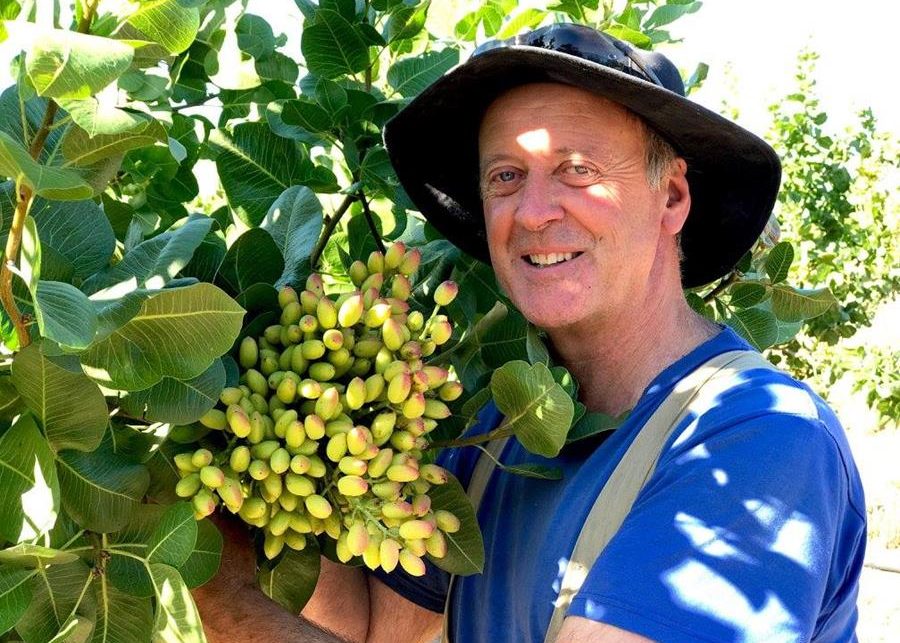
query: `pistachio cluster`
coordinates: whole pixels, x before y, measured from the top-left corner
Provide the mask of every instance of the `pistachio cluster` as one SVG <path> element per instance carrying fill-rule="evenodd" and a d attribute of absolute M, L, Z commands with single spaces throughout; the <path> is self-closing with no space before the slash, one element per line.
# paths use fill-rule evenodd
<path fill-rule="evenodd" d="M 348 272 L 356 290 L 338 295 L 327 294 L 321 274 L 311 274 L 302 293 L 286 286 L 279 293 L 280 323 L 266 328 L 261 338 L 245 337 L 239 347 L 240 386 L 222 390 L 220 403 L 200 420 L 206 427 L 226 433 L 227 447 L 216 454 L 205 448 L 175 457 L 181 476 L 175 493 L 192 501 L 198 520 L 221 505 L 264 532 L 264 553 L 271 560 L 286 547 L 302 551 L 311 535 L 326 534 L 336 541 L 337 557 L 345 562 L 358 555 L 369 568 L 391 571 L 399 564 L 411 575 L 425 574 L 424 554 L 442 558 L 447 552 L 446 536 L 460 529 L 459 519 L 450 512 L 432 509 L 428 489 L 447 481 L 447 472 L 435 464 L 420 464 L 431 431 L 451 412 L 446 404 L 462 395 L 462 386 L 445 368 L 422 363 L 451 338 L 453 327 L 447 317 L 438 313 L 455 298 L 458 286 L 448 280 L 434 290 L 435 311 L 428 318 L 408 305 L 420 259 L 419 251 L 394 242 L 384 253 L 373 252 L 366 263 L 355 261 Z"/>

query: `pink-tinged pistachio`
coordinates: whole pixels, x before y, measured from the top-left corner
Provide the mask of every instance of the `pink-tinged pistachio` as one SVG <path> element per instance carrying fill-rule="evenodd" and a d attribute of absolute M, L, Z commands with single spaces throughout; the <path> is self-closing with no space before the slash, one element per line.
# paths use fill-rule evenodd
<path fill-rule="evenodd" d="M 240 388 L 234 387 L 226 387 L 221 392 L 219 398 L 222 404 L 226 405 L 226 407 L 232 404 L 238 404 L 244 395 Z"/>
<path fill-rule="evenodd" d="M 437 510 L 435 513 L 435 520 L 438 528 L 444 532 L 451 534 L 459 531 L 461 525 L 458 517 L 454 514 L 445 510 Z"/>
<path fill-rule="evenodd" d="M 436 558 L 442 558 L 446 556 L 448 549 L 447 541 L 444 533 L 436 529 L 426 540 L 425 542 L 427 553 Z"/>
<path fill-rule="evenodd" d="M 327 350 L 337 350 L 343 347 L 344 341 L 344 335 L 338 328 L 333 328 L 325 331 L 322 336 L 322 343 Z"/>
<path fill-rule="evenodd" d="M 387 397 L 392 404 L 401 404 L 406 400 L 410 393 L 412 384 L 412 379 L 410 374 L 406 373 L 402 373 L 392 379 L 388 384 Z"/>
<path fill-rule="evenodd" d="M 367 279 L 363 283 L 360 287 L 360 291 L 364 294 L 364 300 L 368 295 L 369 290 L 375 290 L 375 298 L 377 298 L 384 284 L 384 275 L 380 272 L 376 273 L 371 273 Z"/>
<path fill-rule="evenodd" d="M 284 448 L 277 448 L 272 454 L 269 460 L 269 464 L 271 471 L 279 475 L 288 471 L 290 466 L 291 454 Z"/>
<path fill-rule="evenodd" d="M 410 297 L 412 290 L 412 286 L 410 280 L 402 274 L 396 274 L 391 281 L 391 296 L 399 300 L 405 301 Z"/>
<path fill-rule="evenodd" d="M 410 482 L 419 478 L 419 470 L 416 468 L 407 464 L 408 465 L 392 465 L 387 470 L 386 475 L 389 480 L 400 482 Z"/>
<path fill-rule="evenodd" d="M 279 321 L 282 326 L 288 326 L 292 324 L 297 324 L 303 313 L 302 305 L 298 302 L 291 302 L 283 309 Z"/>
<path fill-rule="evenodd" d="M 386 538 L 381 543 L 379 547 L 380 560 L 382 569 L 388 573 L 393 571 L 396 567 L 399 561 L 400 549 L 399 543 L 395 540 L 390 538 Z"/>
<path fill-rule="evenodd" d="M 348 271 L 350 277 L 353 284 L 358 287 L 364 282 L 369 275 L 366 265 L 360 260 L 356 260 L 351 265 Z"/>
<path fill-rule="evenodd" d="M 433 399 L 428 399 L 425 403 L 423 413 L 425 417 L 437 420 L 445 419 L 451 415 L 450 409 L 444 402 Z"/>
<path fill-rule="evenodd" d="M 412 389 L 417 392 L 423 393 L 429 389 L 428 377 L 424 370 L 419 370 L 412 373 L 413 380 L 412 381 Z"/>
<path fill-rule="evenodd" d="M 412 553 L 407 549 L 402 549 L 399 554 L 399 559 L 400 565 L 409 575 L 419 577 L 424 576 L 426 572 L 426 568 L 424 563 L 421 558 Z"/>
<path fill-rule="evenodd" d="M 414 497 L 412 503 L 414 515 L 421 518 L 428 514 L 431 508 L 431 497 L 425 494 L 419 494 Z"/>
<path fill-rule="evenodd" d="M 360 520 L 353 523 L 348 530 L 347 541 L 348 549 L 353 556 L 361 556 L 368 546 L 369 542 L 369 535 L 364 523 Z"/>
<path fill-rule="evenodd" d="M 305 497 L 304 504 L 306 509 L 310 515 L 323 520 L 331 515 L 333 509 L 329 501 L 320 495 L 313 494 Z"/>
<path fill-rule="evenodd" d="M 353 349 L 354 356 L 370 359 L 375 357 L 381 349 L 383 345 L 381 339 L 373 337 L 367 337 L 356 342 Z"/>
<path fill-rule="evenodd" d="M 289 286 L 283 286 L 278 293 L 278 299 L 279 305 L 282 309 L 290 303 L 298 301 L 298 295 L 295 289 Z"/>
<path fill-rule="evenodd" d="M 315 490 L 315 483 L 309 477 L 289 471 L 285 474 L 284 485 L 289 492 L 299 497 L 307 497 L 313 494 Z"/>
<path fill-rule="evenodd" d="M 327 471 L 326 467 L 322 459 L 318 455 L 312 454 L 309 455 L 310 461 L 310 467 L 308 475 L 313 478 L 321 478 L 325 476 Z"/>
<path fill-rule="evenodd" d="M 408 420 L 404 430 L 415 438 L 424 435 L 425 431 L 425 422 L 422 417 L 409 419 Z"/>
<path fill-rule="evenodd" d="M 322 296 L 318 301 L 316 310 L 316 314 L 320 327 L 324 329 L 334 328 L 337 324 L 337 309 L 334 302 L 330 298 Z"/>
<path fill-rule="evenodd" d="M 392 362 L 384 369 L 383 376 L 385 381 L 389 382 L 399 375 L 405 373 L 410 373 L 410 368 L 406 361 L 398 359 Z"/>
<path fill-rule="evenodd" d="M 351 456 L 344 456 L 338 463 L 338 469 L 346 475 L 350 475 L 361 476 L 367 474 L 368 464 L 365 460 Z"/>
<path fill-rule="evenodd" d="M 421 330 L 424 325 L 424 315 L 419 311 L 413 311 L 408 314 L 406 324 L 410 331 L 415 333 Z"/>
<path fill-rule="evenodd" d="M 353 558 L 352 554 L 347 543 L 348 532 L 341 532 L 336 542 L 335 552 L 340 562 L 347 563 Z"/>
<path fill-rule="evenodd" d="M 420 358 L 422 354 L 422 349 L 421 344 L 417 341 L 406 341 L 400 348 L 399 353 L 404 360 L 411 360 Z"/>
<path fill-rule="evenodd" d="M 357 293 L 350 296 L 340 307 L 338 314 L 338 322 L 342 328 L 347 328 L 351 327 L 359 322 L 362 317 L 364 310 L 364 302 L 362 294 Z"/>
<path fill-rule="evenodd" d="M 225 477 L 222 485 L 216 489 L 216 491 L 228 508 L 235 514 L 240 508 L 243 501 L 243 496 L 240 483 L 237 479 L 233 478 Z"/>
<path fill-rule="evenodd" d="M 458 284 L 449 280 L 443 282 L 435 289 L 434 296 L 435 303 L 440 306 L 448 306 L 457 296 L 459 289 Z"/>
<path fill-rule="evenodd" d="M 341 412 L 340 393 L 336 388 L 326 388 L 316 401 L 315 406 L 316 415 L 327 421 L 335 417 Z"/>
<path fill-rule="evenodd" d="M 251 478 L 258 481 L 265 479 L 271 473 L 267 462 L 263 460 L 258 459 L 251 462 L 248 468 L 248 472 Z"/>
<path fill-rule="evenodd" d="M 216 430 L 224 430 L 226 426 L 227 422 L 225 413 L 219 409 L 212 408 L 199 418 L 199 422 L 205 427 Z"/>
<path fill-rule="evenodd" d="M 323 391 L 321 383 L 312 379 L 303 379 L 298 386 L 298 394 L 305 399 L 310 400 L 315 400 L 319 398 Z"/>
<path fill-rule="evenodd" d="M 347 384 L 347 388 L 345 392 L 345 397 L 348 407 L 352 410 L 356 410 L 362 407 L 366 400 L 366 388 L 365 381 L 359 377 L 355 377 Z"/>
<path fill-rule="evenodd" d="M 378 454 L 372 459 L 368 463 L 367 471 L 370 478 L 376 479 L 381 477 L 386 473 L 387 469 L 391 464 L 393 453 L 392 449 L 388 448 L 384 448 L 379 450 Z"/>
<path fill-rule="evenodd" d="M 216 489 L 222 486 L 225 481 L 225 474 L 218 466 L 206 465 L 200 471 L 200 479 L 205 486 L 212 489 Z"/>
<path fill-rule="evenodd" d="M 315 315 L 317 311 L 317 308 L 320 296 L 309 290 L 305 290 L 300 293 L 300 301 L 302 313 L 310 315 Z"/>
<path fill-rule="evenodd" d="M 237 473 L 241 473 L 247 470 L 251 461 L 251 456 L 249 448 L 244 445 L 239 445 L 234 448 L 231 453 L 229 459 L 229 465 L 231 469 Z"/>
<path fill-rule="evenodd" d="M 189 498 L 195 495 L 200 490 L 201 484 L 201 479 L 199 473 L 191 473 L 180 479 L 175 488 L 175 492 L 178 497 L 185 498 Z"/>
<path fill-rule="evenodd" d="M 362 426 L 358 426 L 352 428 L 347 434 L 347 448 L 351 455 L 358 455 L 364 451 L 368 445 L 372 443 L 373 437 L 370 430 Z"/>
<path fill-rule="evenodd" d="M 374 373 L 365 380 L 366 393 L 365 400 L 367 404 L 378 399 L 384 391 L 385 385 L 385 381 L 382 374 Z"/>
<path fill-rule="evenodd" d="M 447 321 L 437 321 L 432 324 L 430 330 L 430 339 L 438 346 L 445 344 L 452 337 L 452 325 Z"/>
<path fill-rule="evenodd" d="M 336 371 L 335 366 L 329 363 L 317 362 L 318 363 L 311 364 L 308 370 L 308 373 L 311 378 L 321 382 L 328 382 L 335 378 Z"/>
<path fill-rule="evenodd" d="M 257 520 L 267 513 L 269 509 L 267 504 L 260 498 L 255 496 L 246 498 L 241 508 L 240 513 L 241 517 L 250 520 Z"/>
<path fill-rule="evenodd" d="M 399 267 L 399 272 L 409 277 L 410 277 L 418 270 L 421 260 L 421 253 L 418 247 L 407 251 Z"/>
<path fill-rule="evenodd" d="M 394 501 L 399 499 L 401 492 L 402 484 L 398 482 L 388 481 L 374 483 L 371 487 L 372 492 L 375 496 L 384 500 Z"/>
<path fill-rule="evenodd" d="M 295 420 L 288 424 L 285 434 L 284 439 L 287 446 L 292 449 L 299 449 L 306 439 L 306 434 L 303 422 Z"/>
<path fill-rule="evenodd" d="M 380 550 L 380 544 L 379 539 L 370 535 L 368 545 L 362 555 L 363 561 L 367 568 L 371 570 L 375 570 L 381 565 Z"/>
<path fill-rule="evenodd" d="M 311 462 L 308 456 L 301 454 L 297 454 L 292 457 L 290 465 L 290 469 L 293 473 L 300 474 L 305 474 L 311 469 Z"/>
<path fill-rule="evenodd" d="M 432 521 L 414 519 L 404 522 L 399 529 L 399 535 L 403 538 L 407 540 L 428 538 L 435 531 L 435 525 Z"/>
<path fill-rule="evenodd" d="M 350 475 L 346 475 L 339 478 L 337 482 L 337 486 L 340 493 L 347 497 L 354 497 L 363 495 L 368 491 L 369 485 L 364 479 L 359 476 Z"/>
<path fill-rule="evenodd" d="M 385 502 L 381 508 L 382 513 L 386 518 L 399 519 L 405 519 L 410 517 L 413 515 L 413 511 L 411 503 L 401 500 L 397 500 L 389 502 Z"/>
<path fill-rule="evenodd" d="M 374 251 L 370 253 L 367 262 L 367 268 L 370 274 L 375 273 L 383 273 L 385 268 L 384 259 L 384 255 L 379 251 Z"/>
<path fill-rule="evenodd" d="M 364 323 L 369 328 L 376 328 L 381 327 L 388 318 L 390 318 L 392 311 L 390 304 L 382 302 L 383 303 L 375 303 L 369 307 L 364 316 Z"/>
<path fill-rule="evenodd" d="M 411 392 L 408 398 L 404 402 L 402 406 L 402 412 L 403 416 L 410 419 L 414 418 L 421 417 L 425 411 L 427 402 L 422 392 Z"/>
<path fill-rule="evenodd" d="M 382 326 L 381 334 L 384 344 L 390 351 L 398 351 L 405 341 L 402 324 L 393 318 L 389 318 Z"/>
<path fill-rule="evenodd" d="M 192 503 L 195 514 L 195 516 L 205 517 L 211 515 L 215 510 L 216 506 L 216 502 L 211 492 L 205 489 L 200 489 L 192 499 Z"/>
<path fill-rule="evenodd" d="M 448 472 L 444 468 L 434 464 L 426 464 L 421 466 L 420 471 L 420 476 L 429 483 L 438 485 L 446 483 L 448 480 Z"/>
<path fill-rule="evenodd" d="M 330 437 L 326 446 L 326 455 L 329 460 L 336 463 L 347 454 L 347 447 L 346 434 L 342 433 L 338 433 Z"/>
<path fill-rule="evenodd" d="M 409 312 L 410 305 L 405 301 L 395 297 L 388 297 L 387 301 L 391 306 L 393 315 L 404 315 Z M 403 319 L 404 329 L 406 320 Z"/>
<path fill-rule="evenodd" d="M 384 266 L 386 270 L 393 270 L 399 268 L 405 257 L 407 251 L 404 242 L 397 241 L 388 247 L 384 255 Z"/>
<path fill-rule="evenodd" d="M 191 462 L 193 466 L 199 469 L 208 465 L 213 461 L 213 456 L 212 452 L 204 448 L 195 450 L 191 457 Z"/>
<path fill-rule="evenodd" d="M 450 402 L 459 398 L 463 392 L 463 386 L 461 382 L 457 381 L 450 381 L 445 383 L 439 388 L 438 393 L 439 398 L 446 402 Z"/>

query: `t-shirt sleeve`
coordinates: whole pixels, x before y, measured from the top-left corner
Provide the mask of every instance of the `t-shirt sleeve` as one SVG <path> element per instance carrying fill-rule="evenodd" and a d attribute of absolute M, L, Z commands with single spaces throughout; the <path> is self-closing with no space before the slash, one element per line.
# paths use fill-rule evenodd
<path fill-rule="evenodd" d="M 689 427 L 665 453 L 622 526 L 594 564 L 567 613 L 599 621 L 661 641 L 811 640 L 821 611 L 838 589 L 828 586 L 829 572 L 836 558 L 847 559 L 839 550 L 864 548 L 865 519 L 848 499 L 848 478 L 844 454 L 827 428 L 817 419 L 770 412 L 716 429 L 702 426 Z"/>

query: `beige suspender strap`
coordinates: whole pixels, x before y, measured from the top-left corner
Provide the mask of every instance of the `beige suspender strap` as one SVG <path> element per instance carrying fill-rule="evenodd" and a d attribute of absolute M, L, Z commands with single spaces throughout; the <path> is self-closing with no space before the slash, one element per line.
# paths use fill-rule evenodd
<path fill-rule="evenodd" d="M 476 515 L 488 483 L 502 452 L 510 438 L 503 438 L 489 442 L 485 448 L 487 453 L 482 453 L 477 462 L 467 488 L 467 493 Z M 442 643 L 449 643 L 449 622 L 452 591 L 456 575 L 452 575 L 449 582 L 447 595 L 445 602 L 443 626 L 441 638 Z"/>
<path fill-rule="evenodd" d="M 758 353 L 751 351 L 731 351 L 712 358 L 679 382 L 642 428 L 618 464 L 596 500 L 583 526 L 564 574 L 555 608 L 544 641 L 548 643 L 554 642 L 563 623 L 568 607 L 599 555 L 621 526 L 640 491 L 653 473 L 664 445 L 680 421 L 695 405 L 697 409 L 709 408 L 717 396 L 733 385 L 733 376 L 741 371 L 753 368 L 775 368 Z"/>

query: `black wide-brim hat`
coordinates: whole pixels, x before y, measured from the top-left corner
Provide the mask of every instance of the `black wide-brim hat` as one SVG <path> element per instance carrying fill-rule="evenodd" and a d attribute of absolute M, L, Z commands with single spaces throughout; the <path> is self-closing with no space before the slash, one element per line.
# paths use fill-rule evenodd
<path fill-rule="evenodd" d="M 479 188 L 478 132 L 483 115 L 490 104 L 504 92 L 519 85 L 550 81 L 578 87 L 619 103 L 644 120 L 686 160 L 692 205 L 681 235 L 683 287 L 703 286 L 727 274 L 758 239 L 773 209 L 780 181 L 780 161 L 772 148 L 754 134 L 685 97 L 683 83 L 675 66 L 660 53 L 637 50 L 624 42 L 584 26 L 558 23 L 506 41 L 496 41 L 480 47 L 470 59 L 428 87 L 384 127 L 386 149 L 400 182 L 418 209 L 445 237 L 472 256 L 490 262 Z"/>

